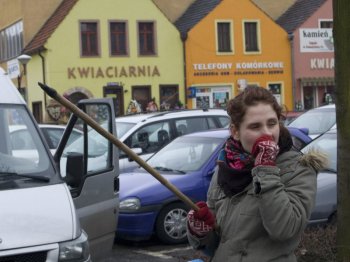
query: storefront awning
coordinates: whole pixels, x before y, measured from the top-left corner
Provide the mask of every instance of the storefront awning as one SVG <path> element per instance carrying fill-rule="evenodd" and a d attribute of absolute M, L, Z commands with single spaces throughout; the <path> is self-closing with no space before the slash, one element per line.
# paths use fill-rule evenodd
<path fill-rule="evenodd" d="M 335 85 L 335 81 L 334 77 L 307 77 L 303 78 L 299 78 L 301 86 L 333 86 Z"/>

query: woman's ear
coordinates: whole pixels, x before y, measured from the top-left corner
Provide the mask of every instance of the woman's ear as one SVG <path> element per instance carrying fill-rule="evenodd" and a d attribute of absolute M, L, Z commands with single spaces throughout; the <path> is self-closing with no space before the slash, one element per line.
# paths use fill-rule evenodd
<path fill-rule="evenodd" d="M 232 123 L 230 126 L 230 131 L 231 135 L 235 140 L 239 141 L 239 131 Z"/>

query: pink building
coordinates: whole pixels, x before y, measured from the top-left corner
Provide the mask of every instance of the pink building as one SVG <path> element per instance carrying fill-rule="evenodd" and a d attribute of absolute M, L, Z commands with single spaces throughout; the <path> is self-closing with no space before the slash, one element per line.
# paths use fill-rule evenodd
<path fill-rule="evenodd" d="M 275 21 L 287 31 L 291 45 L 293 94 L 294 110 L 305 110 L 334 102 L 334 90 L 335 86 L 334 77 L 334 51 L 332 30 L 333 26 L 332 0 L 297 0 L 285 13 Z"/>

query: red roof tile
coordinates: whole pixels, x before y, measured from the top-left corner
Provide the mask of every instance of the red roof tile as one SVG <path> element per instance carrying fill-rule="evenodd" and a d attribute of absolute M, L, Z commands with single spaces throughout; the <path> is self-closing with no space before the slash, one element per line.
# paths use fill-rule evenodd
<path fill-rule="evenodd" d="M 38 32 L 33 38 L 27 45 L 24 49 L 22 53 L 30 54 L 40 50 L 44 49 L 44 45 L 48 39 L 63 20 L 78 0 L 63 0 L 62 2 L 53 13 L 52 15 L 45 23 Z"/>

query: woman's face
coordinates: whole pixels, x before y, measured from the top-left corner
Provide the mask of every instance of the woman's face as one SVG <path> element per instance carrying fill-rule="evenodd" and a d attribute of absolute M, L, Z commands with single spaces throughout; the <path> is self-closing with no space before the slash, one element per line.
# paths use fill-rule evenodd
<path fill-rule="evenodd" d="M 251 153 L 254 144 L 256 139 L 264 135 L 270 135 L 276 143 L 278 143 L 280 131 L 279 122 L 276 112 L 273 109 L 271 105 L 262 103 L 252 106 L 248 107 L 238 130 L 235 126 L 231 127 L 230 131 L 233 138 L 240 141 L 245 151 Z"/>

